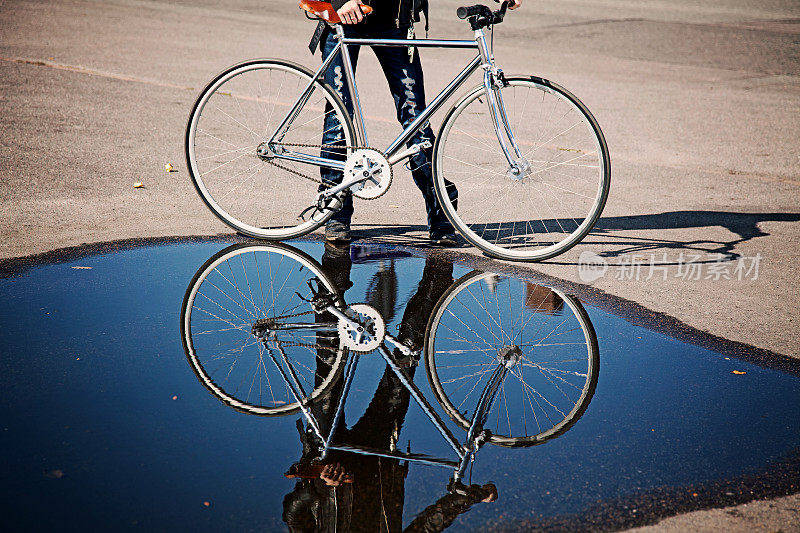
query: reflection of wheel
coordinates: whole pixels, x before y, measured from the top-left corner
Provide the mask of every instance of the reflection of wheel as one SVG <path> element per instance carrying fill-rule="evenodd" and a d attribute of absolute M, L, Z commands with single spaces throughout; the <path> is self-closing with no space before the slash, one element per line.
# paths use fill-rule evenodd
<path fill-rule="evenodd" d="M 484 427 L 491 432 L 490 442 L 505 446 L 528 446 L 541 443 L 564 432 L 582 415 L 591 400 L 598 378 L 599 357 L 596 336 L 585 310 L 575 298 L 525 280 L 476 271 L 461 277 L 439 300 L 429 322 L 425 341 L 426 367 L 432 390 L 449 416 L 464 429 L 468 429 L 481 395 L 493 371 L 502 362 L 511 368 L 498 392 Z"/>
<path fill-rule="evenodd" d="M 580 242 L 591 229 L 603 210 L 610 186 L 610 163 L 605 141 L 597 122 L 585 106 L 566 90 L 546 80 L 532 77 L 507 77 L 508 85 L 500 90 L 511 129 L 523 157 L 515 159 L 515 168 L 510 165 L 500 147 L 483 86 L 478 87 L 456 103 L 444 120 L 436 142 L 434 157 L 434 172 L 437 195 L 448 217 L 467 240 L 488 254 L 502 259 L 528 261 L 542 260 L 560 254 Z M 448 180 L 458 189 L 457 208 L 446 190 Z"/>
<path fill-rule="evenodd" d="M 340 98 L 328 85 L 318 81 L 295 118 L 272 148 L 265 145 L 313 77 L 313 73 L 304 67 L 282 60 L 251 60 L 230 67 L 212 80 L 202 92 L 194 105 L 186 130 L 186 155 L 189 172 L 197 191 L 210 209 L 224 222 L 242 234 L 265 239 L 284 239 L 306 234 L 317 227 L 333 214 L 331 210 L 307 212 L 305 221 L 298 218 L 303 211 L 314 204 L 318 192 L 320 172 L 318 167 L 276 158 L 275 152 L 281 150 L 319 157 L 323 133 L 327 115 L 335 117 L 331 130 L 336 133 L 337 123 L 342 131 L 337 145 L 352 146 L 354 137 L 352 122 Z M 340 158 L 345 159 L 344 148 Z"/>
<path fill-rule="evenodd" d="M 282 415 L 298 409 L 299 405 L 288 384 L 295 377 L 300 389 L 299 398 L 310 401 L 323 394 L 336 380 L 347 352 L 339 343 L 336 318 L 327 313 L 314 313 L 311 301 L 331 302 L 342 310 L 344 306 L 339 292 L 314 260 L 304 253 L 288 245 L 276 244 L 241 244 L 228 247 L 212 257 L 199 269 L 187 290 L 183 303 L 181 321 L 182 336 L 187 357 L 200 382 L 213 394 L 226 404 L 245 412 L 260 415 Z"/>

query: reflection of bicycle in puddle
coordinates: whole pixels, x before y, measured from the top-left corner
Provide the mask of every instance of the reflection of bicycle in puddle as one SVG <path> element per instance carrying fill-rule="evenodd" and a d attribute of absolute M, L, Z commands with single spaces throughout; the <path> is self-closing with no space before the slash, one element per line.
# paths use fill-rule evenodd
<path fill-rule="evenodd" d="M 187 290 L 182 311 L 182 336 L 189 361 L 201 384 L 227 405 L 251 414 L 272 416 L 301 412 L 306 425 L 300 428 L 304 457 L 289 470 L 290 477 L 322 479 L 335 486 L 352 480 L 345 467 L 354 455 L 434 465 L 452 469 L 451 494 L 468 491 L 462 481 L 478 450 L 486 443 L 514 447 L 537 445 L 564 432 L 585 412 L 597 382 L 599 360 L 596 336 L 584 308 L 573 296 L 524 280 L 476 270 L 452 282 L 452 265 L 428 258 L 417 293 L 409 300 L 396 338 L 388 333 L 383 317 L 371 304 L 345 304 L 342 291 L 349 286 L 349 250 L 338 257 L 326 250 L 322 266 L 300 250 L 281 244 L 234 244 L 211 258 L 198 271 Z M 412 397 L 454 453 L 444 458 L 397 449 L 397 439 Z M 375 352 L 387 365 L 374 396 L 361 419 L 349 429 L 344 421 L 345 406 L 361 356 Z M 422 357 L 431 389 L 443 410 L 466 434 L 460 442 L 412 379 Z M 491 496 L 477 492 L 476 501 L 492 501 Z"/>

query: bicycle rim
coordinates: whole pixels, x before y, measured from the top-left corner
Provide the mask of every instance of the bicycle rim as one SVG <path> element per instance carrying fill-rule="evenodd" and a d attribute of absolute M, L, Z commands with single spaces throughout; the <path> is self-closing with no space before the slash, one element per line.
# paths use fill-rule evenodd
<path fill-rule="evenodd" d="M 332 215 L 332 211 L 308 212 L 303 220 L 300 215 L 314 203 L 319 190 L 320 171 L 318 167 L 277 158 L 261 159 L 256 152 L 259 146 L 268 141 L 312 79 L 313 73 L 301 66 L 282 60 L 252 60 L 231 67 L 219 75 L 203 90 L 195 103 L 187 126 L 186 137 L 187 166 L 196 189 L 206 204 L 222 221 L 242 234 L 265 239 L 282 239 L 300 236 L 314 230 Z M 320 148 L 312 147 L 321 144 L 326 115 L 334 115 L 342 138 L 337 144 L 351 146 L 354 137 L 352 123 L 339 96 L 324 83 L 317 81 L 302 108 L 281 138 L 283 143 L 313 145 L 309 147 L 290 146 L 291 150 L 315 157 L 320 157 Z"/>
<path fill-rule="evenodd" d="M 336 323 L 329 314 L 303 313 L 312 309 L 309 301 L 313 296 L 309 280 L 330 292 L 338 308 L 344 306 L 338 291 L 314 260 L 299 250 L 278 243 L 272 244 L 237 244 L 223 250 L 208 260 L 198 271 L 187 289 L 181 312 L 181 330 L 186 356 L 199 381 L 223 403 L 246 413 L 267 416 L 290 414 L 301 407 L 284 376 L 295 375 L 303 391 L 299 396 L 305 404 L 328 391 L 340 374 L 347 351 L 340 345 L 337 332 L 319 333 L 314 330 L 280 331 L 267 340 L 255 336 L 253 327 L 259 322 L 300 313 L 281 321 L 312 325 L 320 321 Z"/>
<path fill-rule="evenodd" d="M 546 80 L 536 78 L 508 77 L 508 86 L 501 90 L 511 128 L 528 168 L 522 176 L 514 176 L 499 144 L 483 86 L 477 87 L 454 106 L 445 119 L 436 142 L 434 171 L 437 194 L 450 220 L 466 239 L 489 255 L 503 259 L 522 261 L 535 261 L 549 258 L 564 252 L 582 240 L 599 218 L 606 201 L 610 185 L 610 164 L 605 140 L 594 118 L 585 106 L 566 90 Z M 458 188 L 457 209 L 446 192 L 446 179 Z"/>
<path fill-rule="evenodd" d="M 478 406 L 479 398 L 492 373 L 502 362 L 503 354 L 518 353 L 500 388 L 484 427 L 491 432 L 490 443 L 512 447 L 538 445 L 561 434 L 573 425 L 585 411 L 593 395 L 599 373 L 599 355 L 595 332 L 584 309 L 577 300 L 559 291 L 524 280 L 476 271 L 463 276 L 445 293 L 437 304 L 426 332 L 426 369 L 433 392 L 451 419 L 467 431 Z"/>

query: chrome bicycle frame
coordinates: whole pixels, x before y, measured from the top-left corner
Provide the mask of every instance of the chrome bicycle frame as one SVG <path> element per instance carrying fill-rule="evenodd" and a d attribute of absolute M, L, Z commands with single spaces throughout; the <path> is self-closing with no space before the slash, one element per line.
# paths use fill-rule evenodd
<path fill-rule="evenodd" d="M 507 374 L 509 366 L 499 361 L 482 392 L 471 421 L 464 444 L 459 444 L 450 430 L 413 381 L 398 364 L 389 350 L 382 343 L 377 350 L 417 404 L 456 454 L 458 460 L 434 457 L 426 454 L 377 449 L 343 443 L 336 443 L 333 439 L 345 408 L 345 404 L 353 381 L 360 354 L 352 352 L 346 363 L 344 381 L 333 419 L 327 434 L 323 432 L 319 423 L 305 400 L 306 394 L 282 348 L 278 344 L 278 350 L 282 363 L 289 371 L 284 370 L 270 346 L 270 341 L 265 340 L 265 350 L 281 374 L 310 428 L 322 444 L 319 450 L 320 458 L 324 459 L 331 450 L 398 459 L 454 469 L 452 481 L 459 481 L 465 476 L 466 471 L 478 450 L 486 441 L 486 435 L 483 426 L 496 398 L 497 393 Z M 409 350 L 387 333 L 383 340 L 402 350 Z"/>
<path fill-rule="evenodd" d="M 346 363 L 342 388 L 330 428 L 326 436 L 306 401 L 307 395 L 280 343 L 270 336 L 266 336 L 262 339 L 267 353 L 278 370 L 311 429 L 322 444 L 319 450 L 320 458 L 324 459 L 331 450 L 399 459 L 455 469 L 452 481 L 460 482 L 478 450 L 486 442 L 486 434 L 483 427 L 496 398 L 499 389 L 512 365 L 500 358 L 481 394 L 470 424 L 464 444 L 460 444 L 437 412 L 427 400 L 413 381 L 400 366 L 385 344 L 390 344 L 406 356 L 419 356 L 420 352 L 411 350 L 389 334 L 385 335 L 377 350 L 416 403 L 454 451 L 458 460 L 445 459 L 417 453 L 403 452 L 396 450 L 382 450 L 342 443 L 337 443 L 332 440 L 342 416 L 360 356 L 358 352 L 352 352 Z M 336 331 L 334 324 L 283 323 L 272 326 L 272 332 L 300 329 L 314 329 L 327 332 Z M 350 318 L 332 305 L 324 309 L 341 320 L 350 322 Z M 278 351 L 278 356 L 272 351 L 273 342 Z"/>
<path fill-rule="evenodd" d="M 344 161 L 303 154 L 285 147 L 276 150 L 274 145 L 278 145 L 293 121 L 298 115 L 313 90 L 314 86 L 330 66 L 337 54 L 341 54 L 345 77 L 353 105 L 353 115 L 357 145 L 369 146 L 362 108 L 348 49 L 349 45 L 444 48 L 458 48 L 475 49 L 478 53 L 467 65 L 422 111 L 383 152 L 391 166 L 418 152 L 420 147 L 403 148 L 404 144 L 426 124 L 429 119 L 463 84 L 480 66 L 484 69 L 483 84 L 488 96 L 487 102 L 500 146 L 511 168 L 518 168 L 523 155 L 518 147 L 507 117 L 500 89 L 504 82 L 501 70 L 496 67 L 492 52 L 487 43 L 483 29 L 474 30 L 474 40 L 398 39 L 366 39 L 345 37 L 342 25 L 338 24 L 333 26 L 338 43 L 319 68 L 267 143 L 277 159 L 284 159 L 337 170 L 344 170 Z M 352 182 L 343 184 L 327 191 L 332 194 L 350 186 Z"/>

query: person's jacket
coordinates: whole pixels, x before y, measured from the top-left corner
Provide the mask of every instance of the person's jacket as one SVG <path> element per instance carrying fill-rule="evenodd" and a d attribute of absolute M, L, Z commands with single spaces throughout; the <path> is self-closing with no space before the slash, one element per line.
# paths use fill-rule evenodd
<path fill-rule="evenodd" d="M 425 17 L 425 27 L 426 33 L 428 28 L 428 0 L 362 0 L 362 3 L 368 5 L 373 8 L 373 12 L 361 23 L 374 28 L 409 28 L 416 22 L 420 22 L 422 13 Z M 320 41 L 326 37 L 329 27 L 325 22 L 320 20 L 309 44 L 309 48 L 314 54 Z M 331 3 L 334 9 L 338 11 L 348 0 L 332 0 Z"/>
<path fill-rule="evenodd" d="M 427 0 L 362 0 L 363 3 L 373 8 L 373 13 L 369 15 L 366 20 L 367 24 L 374 25 L 393 26 L 397 28 L 402 28 L 411 26 L 413 22 L 420 22 L 420 13 L 425 13 L 427 18 Z M 348 0 L 332 0 L 333 7 L 338 11 Z"/>

